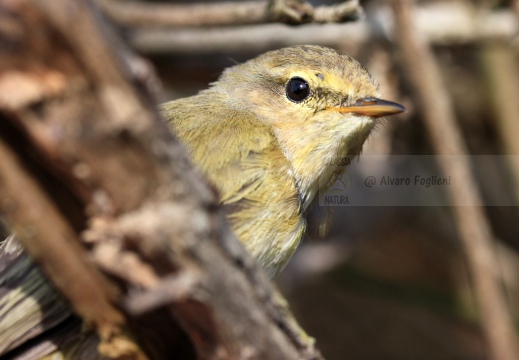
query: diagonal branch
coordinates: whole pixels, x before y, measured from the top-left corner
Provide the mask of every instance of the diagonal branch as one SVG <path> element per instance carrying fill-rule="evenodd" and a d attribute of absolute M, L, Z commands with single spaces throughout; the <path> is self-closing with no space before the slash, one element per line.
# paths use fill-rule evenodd
<path fill-rule="evenodd" d="M 188 160 L 183 147 L 173 138 L 156 112 L 153 98 L 147 84 L 153 83 L 150 70 L 121 43 L 101 19 L 90 0 L 0 0 L 0 42 L 6 45 L 0 56 L 0 209 L 32 257 L 41 265 L 49 279 L 66 298 L 74 310 L 98 336 L 100 343 L 93 346 L 105 358 L 167 359 L 172 358 L 234 359 L 241 358 L 281 359 L 319 359 L 319 353 L 291 316 L 283 300 L 231 233 L 216 203 L 215 195 Z M 17 329 L 4 329 L 0 323 L 0 344 L 4 335 Z M 51 294 L 53 290 L 47 285 L 38 290 Z M 7 284 L 4 289 L 17 292 Z M 100 355 L 91 353 L 89 359 Z"/>
<path fill-rule="evenodd" d="M 448 187 L 449 195 L 454 206 L 452 210 L 457 224 L 461 242 L 473 280 L 476 295 L 480 306 L 483 325 L 490 351 L 491 359 L 500 360 L 511 360 L 517 358 L 518 345 L 515 331 L 499 279 L 497 269 L 498 260 L 495 254 L 491 228 L 482 206 L 482 201 L 470 169 L 470 164 L 464 159 L 452 155 L 466 154 L 468 152 L 460 131 L 456 123 L 456 119 L 448 92 L 441 80 L 440 70 L 428 45 L 420 36 L 413 21 L 413 2 L 409 0 L 391 0 L 395 16 L 396 33 L 411 84 L 416 91 L 417 99 L 421 106 L 422 115 L 428 128 L 435 151 L 439 155 L 451 155 L 439 157 L 439 165 L 443 172 L 452 176 L 452 185 Z M 462 206 L 465 204 L 481 204 L 478 206 Z"/>

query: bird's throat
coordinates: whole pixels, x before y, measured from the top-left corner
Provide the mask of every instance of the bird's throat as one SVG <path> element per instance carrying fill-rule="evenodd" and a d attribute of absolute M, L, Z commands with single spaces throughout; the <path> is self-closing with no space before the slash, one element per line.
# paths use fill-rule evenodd
<path fill-rule="evenodd" d="M 314 134 L 309 135 L 290 129 L 279 129 L 276 134 L 285 155 L 290 162 L 293 174 L 300 193 L 303 212 L 307 209 L 319 192 L 327 189 L 345 169 L 351 159 L 359 155 L 363 145 L 373 128 L 372 123 L 358 128 L 346 136 L 337 136 L 334 140 L 324 134 L 323 140 Z M 306 136 L 313 136 L 313 142 L 303 138 Z"/>

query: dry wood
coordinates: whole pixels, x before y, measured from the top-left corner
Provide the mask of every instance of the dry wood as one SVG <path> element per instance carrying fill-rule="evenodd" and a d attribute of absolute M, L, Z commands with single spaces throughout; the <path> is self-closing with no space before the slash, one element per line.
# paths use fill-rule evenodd
<path fill-rule="evenodd" d="M 443 83 L 438 65 L 431 50 L 414 23 L 413 0 L 391 0 L 395 16 L 396 33 L 403 57 L 403 63 L 420 105 L 420 111 L 427 127 L 436 153 L 443 156 L 438 157 L 438 164 L 444 173 L 453 177 L 448 193 L 453 205 L 452 209 L 458 229 L 463 250 L 466 256 L 476 295 L 481 311 L 483 329 L 488 342 L 490 359 L 498 360 L 512 360 L 517 358 L 519 348 L 511 316 L 500 284 L 500 280 L 497 272 L 498 260 L 495 254 L 492 233 L 489 222 L 485 215 L 478 189 L 466 158 L 453 156 L 468 153 L 464 140 L 456 123 L 456 119 L 447 89 Z M 473 206 L 463 206 L 467 204 L 476 204 Z"/>
<path fill-rule="evenodd" d="M 519 143 L 517 140 L 517 134 L 519 134 L 519 121 L 517 121 L 519 112 L 519 73 L 517 66 L 518 57 L 516 51 L 509 47 L 507 43 L 495 42 L 496 43 L 484 45 L 481 50 L 482 67 L 485 75 L 488 92 L 487 94 L 495 114 L 495 126 L 502 145 L 502 150 L 504 154 L 511 154 L 506 159 L 506 164 L 510 172 L 510 177 L 513 184 L 513 194 L 515 197 L 515 204 L 519 206 Z"/>
<path fill-rule="evenodd" d="M 300 27 L 288 26 L 281 24 L 244 25 L 228 27 L 194 28 L 165 26 L 137 26 L 122 19 L 120 24 L 128 27 L 130 41 L 137 50 L 149 54 L 163 53 L 172 54 L 210 53 L 219 52 L 239 52 L 244 50 L 260 52 L 276 47 L 315 43 L 334 47 L 361 46 L 369 40 L 377 39 L 385 41 L 395 39 L 394 24 L 391 20 L 388 7 L 378 3 L 374 7 L 366 10 L 369 14 L 370 21 L 343 24 L 331 23 L 321 24 L 310 24 Z M 484 42 L 507 41 L 517 52 L 517 45 L 513 40 L 519 30 L 519 22 L 514 12 L 506 9 L 496 10 L 483 10 L 468 2 L 441 1 L 418 6 L 415 12 L 417 26 L 424 37 L 433 44 L 450 45 L 471 44 Z"/>
<path fill-rule="evenodd" d="M 0 133 L 0 209 L 30 254 L 45 271 L 49 279 L 70 303 L 74 310 L 99 337 L 98 352 L 107 358 L 160 359 L 178 358 L 225 359 L 319 359 L 319 353 L 291 316 L 283 300 L 230 232 L 217 206 L 214 194 L 188 160 L 184 150 L 173 138 L 154 109 L 155 103 L 149 84 L 155 83 L 146 65 L 119 42 L 89 0 L 0 0 L 0 7 Z"/>
<path fill-rule="evenodd" d="M 362 8 L 357 0 L 349 0 L 335 5 L 314 7 L 302 0 L 245 1 L 239 2 L 191 3 L 179 4 L 113 0 L 96 0 L 113 19 L 122 25 L 129 27 L 143 27 L 218 26 L 252 24 L 257 24 L 273 22 L 283 22 L 292 24 L 342 22 L 355 20 L 362 16 Z"/>

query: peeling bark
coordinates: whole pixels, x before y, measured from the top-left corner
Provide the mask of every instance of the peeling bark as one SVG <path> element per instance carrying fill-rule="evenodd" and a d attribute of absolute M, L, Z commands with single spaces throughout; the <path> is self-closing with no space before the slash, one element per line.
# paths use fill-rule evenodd
<path fill-rule="evenodd" d="M 66 356 L 77 359 L 94 355 L 117 359 L 256 359 L 319 359 L 320 355 L 289 313 L 285 302 L 230 232 L 216 203 L 215 194 L 190 163 L 183 148 L 172 136 L 156 112 L 151 70 L 116 38 L 91 1 L 53 0 L 0 0 L 0 192 L 0 210 L 28 252 L 81 319 L 84 344 L 56 349 Z M 52 295 L 54 290 L 46 284 L 38 284 L 39 290 Z M 9 279 L 2 278 L 3 289 L 9 289 Z M 31 336 L 44 335 L 46 329 L 38 329 Z M 20 346 L 15 340 L 4 352 Z M 1 329 L 0 334 L 12 333 L 15 329 Z M 95 340 L 85 335 L 90 331 L 96 333 Z"/>

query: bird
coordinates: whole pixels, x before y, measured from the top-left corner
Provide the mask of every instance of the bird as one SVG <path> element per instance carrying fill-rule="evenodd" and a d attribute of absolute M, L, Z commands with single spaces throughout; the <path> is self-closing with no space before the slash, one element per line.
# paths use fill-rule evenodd
<path fill-rule="evenodd" d="M 397 103 L 381 99 L 378 85 L 366 69 L 353 58 L 332 48 L 314 45 L 299 45 L 267 52 L 253 59 L 226 69 L 210 87 L 193 96 L 168 102 L 161 106 L 161 111 L 172 132 L 185 147 L 191 159 L 217 190 L 219 202 L 234 233 L 247 250 L 272 278 L 280 273 L 294 253 L 305 234 L 307 214 L 318 193 L 331 185 L 344 169 L 343 165 L 360 154 L 363 144 L 383 117 L 404 112 L 405 108 Z"/>

